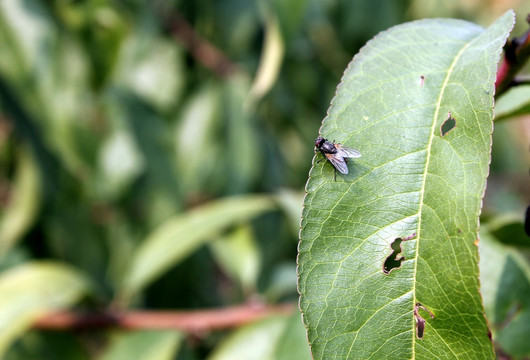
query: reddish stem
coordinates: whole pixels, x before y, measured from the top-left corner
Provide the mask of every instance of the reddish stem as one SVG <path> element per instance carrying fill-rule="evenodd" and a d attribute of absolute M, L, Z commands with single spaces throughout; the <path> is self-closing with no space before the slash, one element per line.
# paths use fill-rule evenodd
<path fill-rule="evenodd" d="M 66 311 L 49 314 L 37 320 L 34 326 L 39 329 L 55 330 L 78 329 L 88 329 L 114 327 L 131 330 L 138 329 L 171 329 L 194 333 L 233 328 L 264 318 L 276 315 L 288 315 L 294 311 L 295 306 L 292 302 L 273 306 L 259 305 L 254 304 L 217 309 L 190 311 L 155 311 L 80 313 Z"/>

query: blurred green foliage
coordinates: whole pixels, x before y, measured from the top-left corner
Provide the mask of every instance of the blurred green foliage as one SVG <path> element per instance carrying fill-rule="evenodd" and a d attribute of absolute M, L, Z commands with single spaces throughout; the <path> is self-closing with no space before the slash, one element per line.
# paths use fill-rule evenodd
<path fill-rule="evenodd" d="M 0 264 L 0 290 L 31 269 L 35 283 L 44 275 L 53 292 L 73 291 L 59 303 L 43 301 L 39 311 L 68 307 L 84 293 L 80 308 L 93 309 L 115 304 L 146 309 L 191 309 L 239 304 L 256 296 L 267 302 L 297 299 L 295 262 L 303 189 L 313 154 L 313 142 L 344 69 L 358 49 L 378 32 L 393 25 L 421 17 L 452 16 L 487 24 L 508 8 L 486 2 L 459 2 L 367 0 L 175 1 L 141 1 L 3 0 L 0 4 Z M 179 333 L 127 334 L 101 332 L 97 334 L 57 333 L 29 330 L 28 315 L 35 316 L 35 309 L 28 304 L 26 316 L 17 317 L 25 334 L 8 349 L 7 359 L 83 359 L 98 356 L 111 359 L 127 356 L 130 342 L 138 341 L 153 349 L 152 359 L 198 359 L 234 351 L 238 340 L 252 335 L 244 332 L 214 334 L 179 345 L 183 337 Z M 529 133 L 519 130 L 529 122 L 504 121 L 495 135 L 491 177 L 484 212 L 489 219 L 508 212 L 518 214 L 530 197 L 519 183 L 527 181 Z M 127 280 L 143 250 L 159 230 L 192 219 L 206 219 L 187 225 L 205 232 L 179 254 L 170 256 L 162 271 L 148 270 L 157 273 L 133 293 L 127 293 Z M 298 344 L 304 327 L 285 317 L 250 325 L 250 331 L 262 331 L 280 341 L 272 351 Z M 226 73 L 204 63 L 211 55 L 200 58 L 174 24 L 188 24 L 203 42 L 216 47 L 233 66 Z M 268 205 L 218 223 L 202 215 L 237 194 L 232 212 L 246 211 L 242 204 L 264 201 Z M 0 315 L 11 315 L 7 295 L 24 296 L 23 288 L 0 294 Z M 523 19 L 529 5 L 515 0 L 510 4 Z M 285 326 L 294 337 L 278 339 L 269 333 Z M 0 324 L 0 339 L 14 336 L 5 323 Z M 42 258 L 56 271 L 39 274 Z M 191 234 L 184 232 L 168 237 L 175 244 Z M 27 286 L 27 296 L 34 296 L 35 288 Z M 299 347 L 300 359 L 308 354 Z"/>

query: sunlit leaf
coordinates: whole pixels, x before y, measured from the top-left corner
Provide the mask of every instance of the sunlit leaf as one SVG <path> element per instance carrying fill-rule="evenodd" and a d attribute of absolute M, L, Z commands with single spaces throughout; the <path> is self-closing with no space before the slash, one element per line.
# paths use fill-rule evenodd
<path fill-rule="evenodd" d="M 13 94 L 24 106 L 24 112 L 32 121 L 32 125 L 38 129 L 48 147 L 54 150 L 71 172 L 75 174 L 86 171 L 87 163 L 86 155 L 82 149 L 86 138 L 89 137 L 87 122 L 78 120 L 88 118 L 91 97 L 88 93 L 89 75 L 87 56 L 68 33 L 61 33 L 48 9 L 40 2 L 35 0 L 21 1 L 8 1 L 0 3 L 0 39 L 5 38 L 5 53 L 8 59 L 4 70 L 0 65 L 0 73 L 11 83 Z"/>
<path fill-rule="evenodd" d="M 300 216 L 302 211 L 302 207 L 304 194 L 303 192 L 298 192 L 287 189 L 281 189 L 275 197 L 281 209 L 285 214 L 294 235 L 297 236 L 299 235 L 300 227 Z"/>
<path fill-rule="evenodd" d="M 114 126 L 116 132 L 125 131 L 129 138 L 127 147 L 137 155 L 143 157 L 141 161 L 145 168 L 146 180 L 149 186 L 146 190 L 161 194 L 169 209 L 176 210 L 179 199 L 179 183 L 177 179 L 176 168 L 172 152 L 171 132 L 167 129 L 163 117 L 144 101 L 133 93 L 117 90 L 108 93 L 106 99 L 106 111 Z M 154 212 L 147 215 L 154 217 L 156 223 L 167 218 L 165 213 Z M 137 167 L 130 175 L 141 169 L 137 163 L 133 168 Z M 147 219 L 148 223 L 153 219 Z"/>
<path fill-rule="evenodd" d="M 189 194 L 204 188 L 206 182 L 210 182 L 216 171 L 222 171 L 223 162 L 220 164 L 220 157 L 211 155 L 223 151 L 223 139 L 219 139 L 220 121 L 223 109 L 221 101 L 221 88 L 214 83 L 209 83 L 190 97 L 184 105 L 182 112 L 178 114 L 178 120 L 174 135 L 175 139 L 175 153 L 179 168 L 180 177 L 179 181 Z"/>
<path fill-rule="evenodd" d="M 181 54 L 175 42 L 167 41 L 154 37 L 144 28 L 144 32 L 139 31 L 132 34 L 125 42 L 121 50 L 115 72 L 115 83 L 132 92 L 158 108 L 165 111 L 175 106 L 178 101 L 184 81 L 185 73 L 182 68 Z"/>
<path fill-rule="evenodd" d="M 496 101 L 495 108 L 495 119 L 498 120 L 518 115 L 521 115 L 530 113 L 530 85 L 521 85 L 519 86 L 513 87 L 505 93 Z"/>
<path fill-rule="evenodd" d="M 278 316 L 256 322 L 242 327 L 231 334 L 214 350 L 212 355 L 207 360 L 276 360 L 275 353 L 276 346 L 288 324 L 288 318 L 284 316 Z"/>
<path fill-rule="evenodd" d="M 170 360 L 174 359 L 179 349 L 180 344 L 183 338 L 182 334 L 176 331 L 149 331 L 138 331 L 127 333 L 120 333 L 114 334 L 109 347 L 99 359 L 102 360 L 126 360 L 130 359 L 141 360 Z"/>
<path fill-rule="evenodd" d="M 47 312 L 67 308 L 80 299 L 83 294 L 87 292 L 89 287 L 87 279 L 72 268 L 56 263 L 36 262 L 22 265 L 3 272 L 0 277 L 0 356 L 4 353 L 12 341 L 30 327 L 35 319 Z"/>
<path fill-rule="evenodd" d="M 123 130 L 116 130 L 102 145 L 99 160 L 101 171 L 101 184 L 107 197 L 112 197 L 120 194 L 132 183 L 145 167 L 145 161 L 136 144 L 132 138 L 130 132 Z"/>
<path fill-rule="evenodd" d="M 19 159 L 17 173 L 14 180 L 10 202 L 4 211 L 0 220 L 0 256 L 16 243 L 27 230 L 34 220 L 40 203 L 40 185 L 38 171 L 30 152 L 28 149 L 22 149 L 19 154 Z"/>
<path fill-rule="evenodd" d="M 479 293 L 477 236 L 478 218 L 488 170 L 491 142 L 495 72 L 502 47 L 514 21 L 513 12 L 508 12 L 487 30 L 464 21 L 431 19 L 400 25 L 380 34 L 365 46 L 353 60 L 346 71 L 321 129 L 322 136 L 359 150 L 363 157 L 349 162 L 349 174 L 334 176 L 334 169 L 328 161 L 315 163 L 310 173 L 303 215 L 299 259 L 299 276 L 300 304 L 315 359 L 342 359 L 385 358 L 390 354 L 397 359 L 469 358 L 492 359 L 494 355 Z M 449 118 L 455 118 L 456 126 L 442 137 L 441 126 Z M 385 269 L 386 260 L 394 253 L 394 269 Z M 423 335 L 414 327 L 425 320 Z M 400 246 L 390 246 L 399 238 Z"/>
<path fill-rule="evenodd" d="M 56 34 L 53 23 L 47 11 L 41 2 L 33 0 L 22 1 L 16 0 L 5 0 L 0 3 L 0 21 L 3 25 L 1 29 L 5 32 L 14 48 L 7 56 L 15 59 L 16 63 L 11 63 L 11 69 L 22 69 L 39 77 L 47 75 L 38 69 L 43 67 L 39 65 L 39 61 L 49 56 L 50 47 Z"/>
<path fill-rule="evenodd" d="M 269 302 L 274 302 L 286 296 L 291 296 L 298 295 L 297 290 L 297 285 L 296 264 L 291 262 L 284 262 L 276 266 L 270 275 L 270 278 L 268 286 L 264 294 Z"/>
<path fill-rule="evenodd" d="M 209 244 L 214 256 L 221 267 L 225 271 L 227 275 L 240 284 L 246 294 L 251 294 L 256 290 L 258 277 L 261 264 L 261 259 L 260 254 L 252 228 L 248 225 L 244 225 L 237 228 L 232 232 Z"/>
<path fill-rule="evenodd" d="M 284 53 L 284 42 L 281 35 L 280 26 L 276 16 L 271 14 L 266 17 L 266 34 L 260 61 L 260 64 L 251 88 L 249 94 L 248 102 L 253 104 L 258 101 L 269 91 L 276 81 L 280 71 Z"/>
<path fill-rule="evenodd" d="M 126 298 L 134 294 L 147 285 L 170 267 L 176 264 L 227 227 L 244 223 L 274 208 L 274 202 L 268 196 L 252 195 L 221 199 L 196 208 L 187 213 L 173 217 L 152 232 L 138 248 L 133 256 L 129 272 L 122 290 Z"/>
<path fill-rule="evenodd" d="M 298 309 L 290 316 L 287 325 L 276 347 L 276 354 L 274 358 L 276 360 L 289 360 L 293 359 L 300 360 L 312 360 L 310 349 L 307 340 L 306 328 L 305 328 L 301 319 L 301 315 Z"/>

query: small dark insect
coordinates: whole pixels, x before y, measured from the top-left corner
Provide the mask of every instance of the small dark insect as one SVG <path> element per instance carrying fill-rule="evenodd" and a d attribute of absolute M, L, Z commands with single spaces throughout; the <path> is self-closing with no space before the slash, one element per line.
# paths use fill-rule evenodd
<path fill-rule="evenodd" d="M 360 152 L 356 150 L 342 145 L 338 143 L 331 142 L 320 136 L 315 140 L 315 151 L 320 151 L 330 162 L 334 167 L 338 171 L 343 174 L 348 174 L 347 159 L 350 158 L 357 158 L 361 156 Z"/>

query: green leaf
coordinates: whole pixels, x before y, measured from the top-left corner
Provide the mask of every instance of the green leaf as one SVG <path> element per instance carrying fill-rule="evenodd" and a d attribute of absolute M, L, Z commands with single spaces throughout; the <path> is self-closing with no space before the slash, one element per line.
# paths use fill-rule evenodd
<path fill-rule="evenodd" d="M 315 359 L 346 359 L 385 358 L 390 354 L 397 359 L 490 359 L 494 357 L 479 292 L 477 238 L 478 218 L 488 170 L 492 128 L 492 112 L 496 67 L 504 42 L 514 22 L 513 12 L 508 12 L 486 30 L 465 21 L 446 19 L 430 19 L 400 25 L 380 34 L 365 46 L 348 66 L 321 130 L 323 136 L 359 150 L 363 156 L 348 163 L 350 174 L 334 178 L 333 169 L 329 162 L 314 163 L 306 188 L 299 253 L 299 278 L 300 304 Z M 399 238 L 403 239 L 400 266 L 387 274 L 383 271 L 385 261 L 393 252 L 391 245 Z M 442 138 L 440 128 L 449 117 L 455 118 L 456 126 Z M 426 322 L 423 338 L 418 339 L 415 326 L 420 315 Z M 418 302 L 435 315 L 433 320 L 426 311 L 415 306 Z"/>
<path fill-rule="evenodd" d="M 125 129 L 116 129 L 109 138 L 102 141 L 101 150 L 99 156 L 100 180 L 95 184 L 100 184 L 102 191 L 108 199 L 122 194 L 145 168 L 145 160 L 138 148 L 130 132 Z"/>
<path fill-rule="evenodd" d="M 227 166 L 227 174 L 229 193 L 234 194 L 238 194 L 250 191 L 252 182 L 260 175 L 260 171 L 263 167 L 263 161 L 260 155 L 260 143 L 263 133 L 256 124 L 254 113 L 251 111 L 252 106 L 249 93 L 250 89 L 249 80 L 243 73 L 235 73 L 229 80 L 224 83 L 222 99 L 227 118 L 227 124 L 226 131 L 227 135 L 225 152 L 230 160 Z"/>
<path fill-rule="evenodd" d="M 140 360 L 149 360 L 153 359 L 160 360 L 173 360 L 178 352 L 180 343 L 182 342 L 183 336 L 180 332 L 166 330 L 150 331 L 138 331 L 127 333 L 114 334 L 113 338 L 109 347 L 101 357 L 100 360 L 127 360 L 131 359 Z"/>
<path fill-rule="evenodd" d="M 215 153 L 219 153 L 224 150 L 219 143 L 219 136 L 221 125 L 219 120 L 222 112 L 221 93 L 221 88 L 214 83 L 209 83 L 191 96 L 183 106 L 182 113 L 178 113 L 178 121 L 175 130 L 175 153 L 179 168 L 179 181 L 181 185 L 188 193 L 199 192 L 211 186 L 210 180 L 216 177 L 216 169 L 223 165 L 218 156 L 211 156 Z M 190 161 L 190 149 L 194 149 L 192 161 Z"/>
<path fill-rule="evenodd" d="M 229 234 L 211 243 L 210 247 L 215 258 L 220 266 L 230 278 L 238 282 L 241 286 L 245 294 L 251 294 L 256 291 L 259 272 L 261 264 L 261 259 L 259 250 L 252 228 L 248 225 L 242 225 Z"/>
<path fill-rule="evenodd" d="M 8 60 L 3 59 L 2 64 L 7 64 L 6 69 L 14 69 L 28 72 L 40 78 L 48 76 L 45 71 L 39 71 L 42 67 L 39 62 L 48 56 L 51 49 L 51 45 L 56 34 L 53 23 L 45 7 L 41 2 L 33 0 L 22 1 L 12 0 L 7 0 L 0 3 L 0 31 L 3 37 L 5 36 L 13 47 L 11 52 L 7 52 L 5 56 Z"/>
<path fill-rule="evenodd" d="M 265 27 L 266 29 L 264 43 L 259 66 L 247 99 L 248 103 L 253 105 L 266 95 L 275 83 L 279 75 L 285 50 L 285 46 L 281 34 L 280 25 L 276 16 L 267 13 L 265 20 Z"/>
<path fill-rule="evenodd" d="M 510 89 L 497 100 L 495 106 L 495 119 L 498 120 L 519 115 L 528 114 L 530 111 L 530 85 L 520 85 L 522 86 L 517 86 Z"/>
<path fill-rule="evenodd" d="M 288 322 L 288 318 L 284 316 L 275 316 L 242 327 L 228 336 L 213 352 L 207 360 L 274 360 L 275 350 L 277 344 L 286 329 Z"/>
<path fill-rule="evenodd" d="M 287 297 L 291 297 L 298 294 L 297 291 L 297 285 L 296 264 L 290 261 L 286 261 L 276 265 L 270 274 L 270 278 L 266 289 L 263 294 L 269 303 L 276 302 L 280 299 Z"/>
<path fill-rule="evenodd" d="M 295 36 L 300 30 L 309 2 L 308 0 L 272 0 L 271 5 L 277 15 L 281 31 L 282 37 L 287 44 L 291 43 Z"/>
<path fill-rule="evenodd" d="M 497 347 L 507 354 L 518 357 L 530 357 L 530 344 L 528 340 L 528 332 L 530 320 L 530 265 L 527 259 L 519 253 L 517 249 L 505 245 L 494 236 L 489 226 L 481 226 L 479 247 L 480 251 L 480 276 L 482 287 L 482 292 L 485 309 L 492 328 L 493 337 Z"/>
<path fill-rule="evenodd" d="M 194 209 L 190 212 L 173 217 L 153 231 L 136 251 L 133 256 L 129 272 L 123 287 L 123 295 L 126 299 L 133 295 L 147 285 L 165 271 L 176 264 L 227 227 L 246 222 L 257 216 L 273 209 L 274 203 L 270 197 L 257 195 L 250 195 L 227 198 L 215 201 Z"/>
<path fill-rule="evenodd" d="M 311 356 L 306 337 L 306 331 L 301 320 L 300 313 L 296 311 L 290 316 L 276 316 L 255 322 L 240 328 L 228 336 L 213 352 L 208 360 L 284 360 L 282 359 L 310 360 Z"/>
<path fill-rule="evenodd" d="M 294 359 L 299 360 L 305 360 L 303 359 L 311 360 L 311 353 L 307 341 L 306 330 L 301 320 L 301 314 L 297 309 L 288 320 L 287 326 L 277 344 L 274 359 L 277 360 L 290 360 Z"/>
<path fill-rule="evenodd" d="M 284 213 L 287 219 L 288 224 L 292 231 L 295 236 L 299 235 L 300 227 L 300 215 L 301 215 L 304 193 L 300 191 L 294 191 L 287 189 L 281 189 L 275 196 L 276 202 L 277 200 L 279 206 Z"/>
<path fill-rule="evenodd" d="M 91 137 L 87 119 L 93 105 L 90 101 L 89 88 L 90 69 L 86 54 L 68 32 L 62 32 L 54 21 L 46 6 L 39 1 L 31 0 L 21 2 L 8 0 L 0 4 L 0 46 L 5 49 L 7 60 L 0 63 L 0 75 L 4 76 L 13 91 L 13 95 L 23 106 L 22 113 L 33 123 L 31 127 L 36 127 L 44 141 L 63 162 L 67 169 L 76 174 L 87 171 L 87 159 L 83 155 L 86 139 Z M 14 119 L 20 123 L 23 119 Z"/>
<path fill-rule="evenodd" d="M 114 76 L 116 84 L 130 91 L 159 109 L 165 111 L 174 106 L 184 84 L 184 74 L 181 52 L 174 41 L 166 41 L 156 37 L 143 29 L 132 34 L 124 43 L 120 52 Z"/>
<path fill-rule="evenodd" d="M 17 172 L 15 177 L 10 201 L 0 219 L 0 257 L 16 243 L 24 234 L 32 224 L 37 213 L 40 203 L 40 185 L 37 167 L 32 157 L 31 153 L 27 148 L 23 148 L 20 152 Z"/>
<path fill-rule="evenodd" d="M 79 300 L 82 295 L 88 291 L 89 285 L 87 279 L 73 269 L 64 265 L 50 262 L 35 262 L 21 265 L 4 272 L 0 275 L 0 320 L 0 358 L 12 341 L 30 327 L 33 321 L 47 312 L 66 308 Z"/>
<path fill-rule="evenodd" d="M 488 223 L 489 232 L 499 241 L 507 245 L 522 247 L 530 247 L 530 239 L 525 231 L 523 221 L 522 214 L 518 214 L 507 214 L 491 219 Z"/>

